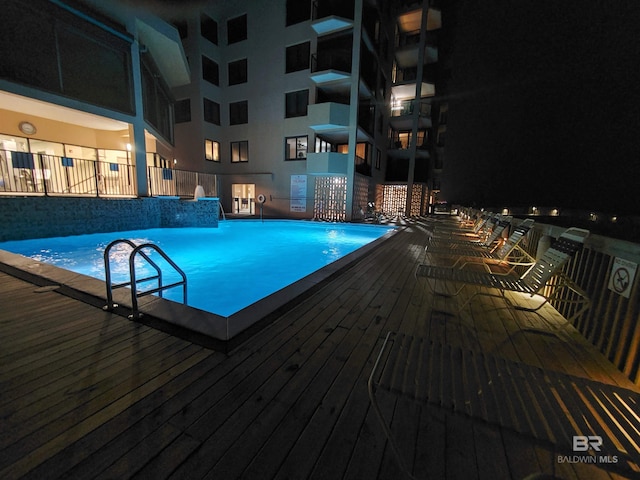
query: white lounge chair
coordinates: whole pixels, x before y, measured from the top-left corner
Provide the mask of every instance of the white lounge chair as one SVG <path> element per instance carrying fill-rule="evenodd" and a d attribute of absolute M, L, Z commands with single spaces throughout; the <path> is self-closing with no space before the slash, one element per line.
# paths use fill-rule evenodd
<path fill-rule="evenodd" d="M 446 257 L 455 258 L 455 263 L 448 265 L 454 268 L 463 268 L 470 264 L 482 264 L 489 273 L 499 273 L 492 270 L 490 265 L 507 266 L 511 268 L 502 274 L 510 274 L 518 266 L 532 267 L 535 263 L 535 259 L 521 247 L 521 243 L 525 238 L 534 223 L 534 219 L 525 219 L 521 224 L 514 228 L 510 235 L 502 244 L 498 243 L 492 248 L 474 245 L 468 245 L 464 248 L 443 247 L 427 245 L 425 252 L 429 258 L 440 257 Z"/>
<path fill-rule="evenodd" d="M 415 274 L 417 278 L 423 278 L 450 283 L 461 284 L 460 288 L 452 296 L 458 295 L 467 285 L 473 285 L 490 289 L 489 291 L 480 290 L 472 295 L 460 306 L 460 310 L 467 306 L 476 295 L 498 296 L 504 299 L 507 305 L 520 310 L 537 311 L 545 304 L 551 301 L 556 301 L 575 304 L 578 308 L 568 320 L 576 318 L 589 307 L 590 301 L 586 293 L 562 271 L 562 267 L 580 250 L 589 234 L 588 230 L 573 227 L 565 231 L 535 264 L 520 277 L 483 272 L 477 272 L 466 269 L 461 269 L 423 264 L 418 265 Z M 528 294 L 532 297 L 539 295 L 545 300 L 536 307 L 529 307 L 513 304 L 511 300 L 506 297 L 506 292 L 516 292 Z M 576 294 L 560 298 L 560 292 L 564 287 Z M 499 290 L 497 295 L 491 289 Z M 433 291 L 438 293 L 434 286 Z M 549 283 L 553 277 L 553 283 Z"/>

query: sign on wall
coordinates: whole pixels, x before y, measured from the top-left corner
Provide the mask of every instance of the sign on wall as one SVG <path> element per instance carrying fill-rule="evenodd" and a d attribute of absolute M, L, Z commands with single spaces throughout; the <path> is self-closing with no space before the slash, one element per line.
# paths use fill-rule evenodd
<path fill-rule="evenodd" d="M 616 257 L 613 264 L 609 280 L 608 288 L 622 296 L 629 298 L 637 268 L 637 264 L 620 258 Z"/>
<path fill-rule="evenodd" d="M 295 212 L 306 212 L 307 194 L 307 175 L 291 175 L 290 196 L 290 211 Z"/>

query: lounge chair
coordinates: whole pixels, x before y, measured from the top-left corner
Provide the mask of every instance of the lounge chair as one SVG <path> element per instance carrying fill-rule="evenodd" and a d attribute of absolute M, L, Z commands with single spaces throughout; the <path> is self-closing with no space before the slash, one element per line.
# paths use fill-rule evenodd
<path fill-rule="evenodd" d="M 487 226 L 484 235 L 466 236 L 461 237 L 449 235 L 442 236 L 432 235 L 429 239 L 425 251 L 431 247 L 436 248 L 448 248 L 452 249 L 465 248 L 476 245 L 484 247 L 488 247 L 494 244 L 499 238 L 507 227 L 511 224 L 512 216 L 503 217 L 499 216 L 490 221 L 491 225 Z"/>
<path fill-rule="evenodd" d="M 471 245 L 464 248 L 458 248 L 442 247 L 427 245 L 425 249 L 426 256 L 432 257 L 452 257 L 456 259 L 454 263 L 448 266 L 455 268 L 463 268 L 470 264 L 476 264 L 481 263 L 489 273 L 498 273 L 491 270 L 491 265 L 502 266 L 510 266 L 509 270 L 503 273 L 510 274 L 517 266 L 525 266 L 530 267 L 535 264 L 535 259 L 526 251 L 520 245 L 534 223 L 534 219 L 526 219 L 521 224 L 514 228 L 510 235 L 502 245 L 498 244 L 492 248 Z"/>
<path fill-rule="evenodd" d="M 502 297 L 508 305 L 519 310 L 536 311 L 548 302 L 553 301 L 575 304 L 578 308 L 568 320 L 575 319 L 589 307 L 590 302 L 586 293 L 562 271 L 562 267 L 582 248 L 585 240 L 589 234 L 588 230 L 572 227 L 565 231 L 534 265 L 530 268 L 519 278 L 512 275 L 499 275 L 494 273 L 480 272 L 423 264 L 418 265 L 415 274 L 417 278 L 422 277 L 436 281 L 440 280 L 449 283 L 461 284 L 460 288 L 451 296 L 458 295 L 468 284 L 498 290 L 499 294 L 480 290 L 472 295 L 460 307 L 460 311 L 478 295 L 482 295 Z M 506 292 L 516 292 L 528 294 L 531 298 L 537 295 L 544 297 L 544 301 L 535 307 L 529 307 L 513 304 L 511 300 L 506 297 Z M 563 288 L 569 289 L 574 295 L 559 297 Z M 433 291 L 438 293 L 434 286 Z"/>
<path fill-rule="evenodd" d="M 446 223 L 439 222 L 437 223 L 433 222 L 433 231 L 432 235 L 437 236 L 462 235 L 478 235 L 485 229 L 492 226 L 493 222 L 496 221 L 497 215 L 491 212 L 484 212 L 478 216 L 473 223 L 464 223 L 460 225 L 453 225 Z"/>

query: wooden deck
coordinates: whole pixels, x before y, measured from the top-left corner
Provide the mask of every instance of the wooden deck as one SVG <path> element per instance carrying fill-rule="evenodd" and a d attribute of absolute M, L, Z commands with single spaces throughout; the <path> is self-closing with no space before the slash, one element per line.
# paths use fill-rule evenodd
<path fill-rule="evenodd" d="M 387 331 L 398 332 L 561 373 L 635 390 L 634 386 L 550 307 L 534 314 L 506 309 L 499 299 L 483 298 L 458 315 L 445 314 L 455 307 L 451 299 L 435 296 L 412 273 L 423 256 L 426 224 L 413 220 L 400 232 L 228 354 L 206 349 L 63 295 L 54 287 L 41 287 L 0 272 L 0 478 L 46 478 L 301 479 L 405 479 L 371 407 L 366 382 Z M 421 405 L 406 398 L 390 395 L 380 402 L 414 474 L 422 478 L 521 479 L 540 471 L 566 479 L 620 479 L 634 476 L 587 463 L 560 463 L 549 445 L 505 428 L 434 405 Z"/>

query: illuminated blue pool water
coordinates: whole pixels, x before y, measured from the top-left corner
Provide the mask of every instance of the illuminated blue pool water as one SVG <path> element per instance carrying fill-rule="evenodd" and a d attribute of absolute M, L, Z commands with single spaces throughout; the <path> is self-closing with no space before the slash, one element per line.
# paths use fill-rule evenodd
<path fill-rule="evenodd" d="M 103 255 L 106 245 L 118 238 L 132 239 L 135 243 L 155 243 L 186 273 L 188 280 L 188 305 L 226 317 L 321 268 L 391 231 L 389 227 L 368 225 L 337 224 L 300 221 L 272 221 L 234 220 L 220 223 L 219 228 L 187 228 L 155 229 L 4 242 L 0 242 L 0 249 L 24 255 L 40 261 L 100 279 L 105 279 Z M 121 245 L 111 251 L 112 282 L 128 281 L 130 247 Z M 163 268 L 164 284 L 180 280 L 156 253 L 151 253 L 151 258 Z M 141 278 L 154 272 L 137 256 L 136 277 Z M 182 288 L 175 288 L 164 292 L 164 298 L 182 302 Z M 156 286 L 149 282 L 148 288 Z"/>

